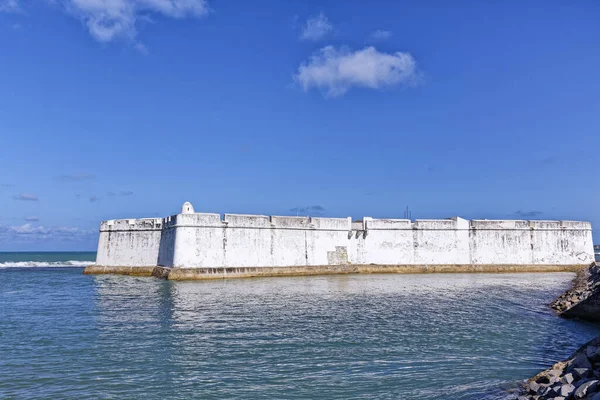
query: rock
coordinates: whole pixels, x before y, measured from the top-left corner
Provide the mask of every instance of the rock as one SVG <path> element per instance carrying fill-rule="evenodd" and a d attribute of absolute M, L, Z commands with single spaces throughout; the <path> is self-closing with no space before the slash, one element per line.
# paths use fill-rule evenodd
<path fill-rule="evenodd" d="M 586 397 L 589 391 L 590 392 L 594 392 L 598 385 L 598 380 L 591 380 L 584 383 L 576 389 L 575 394 L 575 398 L 578 399 L 582 399 Z"/>
<path fill-rule="evenodd" d="M 522 396 L 517 399 L 522 400 L 544 400 L 548 399 L 563 400 L 600 400 L 600 377 L 600 336 L 582 346 L 567 360 L 554 364 L 552 368 L 538 374 L 522 387 Z M 576 317 L 595 319 L 597 315 L 586 311 L 584 316 L 579 315 L 591 301 L 597 301 L 596 307 L 600 308 L 600 263 L 578 272 L 572 288 L 560 296 L 553 302 L 549 306 L 565 318 Z"/>
<path fill-rule="evenodd" d="M 594 395 L 591 399 L 592 400 L 600 400 L 600 393 L 598 393 Z"/>
<path fill-rule="evenodd" d="M 592 366 L 586 355 L 582 353 L 578 353 L 571 362 L 571 365 L 575 368 L 585 368 L 590 369 L 593 367 Z"/>
<path fill-rule="evenodd" d="M 597 347 L 593 346 L 589 346 L 588 348 L 587 346 L 585 353 L 589 360 L 593 358 L 597 355 L 598 349 Z"/>
<path fill-rule="evenodd" d="M 578 380 L 579 379 L 588 377 L 591 373 L 591 369 L 589 368 L 573 368 L 572 372 L 574 373 Z"/>
<path fill-rule="evenodd" d="M 536 394 L 540 388 L 540 384 L 534 381 L 527 383 L 528 390 L 530 394 Z"/>
<path fill-rule="evenodd" d="M 571 384 L 574 380 L 573 374 L 571 373 L 567 373 L 561 378 L 561 382 L 567 384 Z"/>
<path fill-rule="evenodd" d="M 551 394 L 552 394 L 553 390 L 548 386 L 543 386 L 538 393 L 540 395 L 545 397 Z"/>
<path fill-rule="evenodd" d="M 567 397 L 576 390 L 575 386 L 571 384 L 564 384 L 566 385 L 562 385 L 557 393 L 561 396 Z"/>
<path fill-rule="evenodd" d="M 562 371 L 557 369 L 552 369 L 547 371 L 537 379 L 537 383 L 551 385 L 560 381 L 560 377 L 562 373 Z"/>

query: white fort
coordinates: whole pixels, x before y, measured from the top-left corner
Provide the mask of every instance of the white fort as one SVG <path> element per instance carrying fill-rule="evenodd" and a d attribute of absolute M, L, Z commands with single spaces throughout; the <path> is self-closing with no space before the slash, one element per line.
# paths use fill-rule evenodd
<path fill-rule="evenodd" d="M 87 268 L 85 273 L 112 273 L 153 274 L 171 279 L 200 279 L 222 277 L 272 275 L 303 275 L 325 273 L 378 272 L 479 272 L 568 270 L 592 263 L 594 259 L 591 223 L 577 221 L 467 220 L 458 217 L 432 220 L 378 219 L 367 217 L 356 223 L 350 218 L 326 218 L 225 214 L 197 213 L 187 201 L 182 207 L 181 213 L 164 218 L 153 218 L 110 220 L 101 222 L 96 265 Z"/>

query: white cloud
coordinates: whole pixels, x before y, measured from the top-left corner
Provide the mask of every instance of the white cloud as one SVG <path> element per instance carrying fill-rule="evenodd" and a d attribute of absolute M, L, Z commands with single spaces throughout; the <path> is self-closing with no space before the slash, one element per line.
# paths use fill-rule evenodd
<path fill-rule="evenodd" d="M 383 53 L 378 51 L 373 47 L 367 47 L 361 50 L 353 51 L 343 48 L 338 50 L 332 46 L 326 46 L 310 57 L 308 61 L 300 65 L 294 79 L 307 91 L 312 88 L 316 88 L 324 92 L 327 97 L 341 96 L 353 87 L 361 87 L 373 89 L 378 89 L 401 84 L 415 84 L 417 80 L 417 69 L 415 59 L 408 53 L 399 52 L 393 53 Z"/>
<path fill-rule="evenodd" d="M 135 194 L 133 193 L 135 192 L 127 190 L 129 191 L 111 192 L 113 191 L 107 192 L 107 196 L 113 197 L 118 196 L 131 196 Z"/>
<path fill-rule="evenodd" d="M 315 41 L 322 38 L 333 30 L 333 26 L 332 25 L 324 14 L 322 13 L 317 15 L 309 18 L 304 25 L 303 30 L 301 34 L 301 39 L 306 40 L 311 40 Z"/>
<path fill-rule="evenodd" d="M 23 201 L 37 201 L 39 200 L 37 196 L 33 194 L 27 193 L 21 193 L 21 194 L 13 196 L 13 199 Z"/>
<path fill-rule="evenodd" d="M 93 180 L 97 177 L 96 176 L 92 174 L 83 173 L 81 174 L 76 174 L 62 175 L 58 177 L 58 180 L 63 181 L 82 181 Z"/>
<path fill-rule="evenodd" d="M 20 240 L 58 239 L 79 240 L 86 239 L 94 236 L 97 231 L 92 229 L 88 230 L 75 227 L 54 227 L 34 226 L 29 223 L 18 226 L 12 226 L 0 225 L 0 238 L 15 240 L 19 239 Z"/>
<path fill-rule="evenodd" d="M 381 30 L 376 30 L 369 35 L 370 40 L 384 40 L 388 39 L 392 36 L 392 32 L 391 31 Z"/>
<path fill-rule="evenodd" d="M 136 24 L 140 20 L 146 18 L 148 13 L 155 13 L 174 18 L 201 17 L 209 12 L 208 0 L 60 0 L 59 3 L 72 15 L 82 20 L 85 24 L 90 34 L 97 40 L 101 42 L 109 42 L 116 39 L 125 39 L 135 41 L 137 34 Z M 142 44 L 136 42 L 136 49 L 146 49 Z"/>
<path fill-rule="evenodd" d="M 21 9 L 18 0 L 0 0 L 0 12 L 17 12 L 21 11 Z"/>

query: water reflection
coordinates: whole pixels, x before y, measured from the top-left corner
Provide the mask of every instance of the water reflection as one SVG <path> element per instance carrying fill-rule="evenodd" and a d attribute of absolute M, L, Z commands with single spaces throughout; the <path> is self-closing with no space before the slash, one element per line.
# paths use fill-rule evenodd
<path fill-rule="evenodd" d="M 197 282 L 172 282 L 143 278 L 97 277 L 95 283 L 97 312 L 96 325 L 105 363 L 120 376 L 130 392 L 137 390 L 163 397 L 276 398 L 348 398 L 461 399 L 506 398 L 506 390 L 570 352 L 579 344 L 600 333 L 600 329 L 593 325 L 558 319 L 545 305 L 567 287 L 573 275 L 564 273 L 546 274 L 351 275 L 339 276 L 252 279 Z"/>

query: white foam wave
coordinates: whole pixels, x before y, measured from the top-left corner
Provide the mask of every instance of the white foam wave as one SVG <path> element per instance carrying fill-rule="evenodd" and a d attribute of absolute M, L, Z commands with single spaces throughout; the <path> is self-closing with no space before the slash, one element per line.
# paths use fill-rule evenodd
<path fill-rule="evenodd" d="M 68 260 L 70 261 L 28 261 L 0 262 L 0 268 L 32 268 L 55 267 L 81 267 L 91 265 L 95 263 L 94 261 Z"/>

